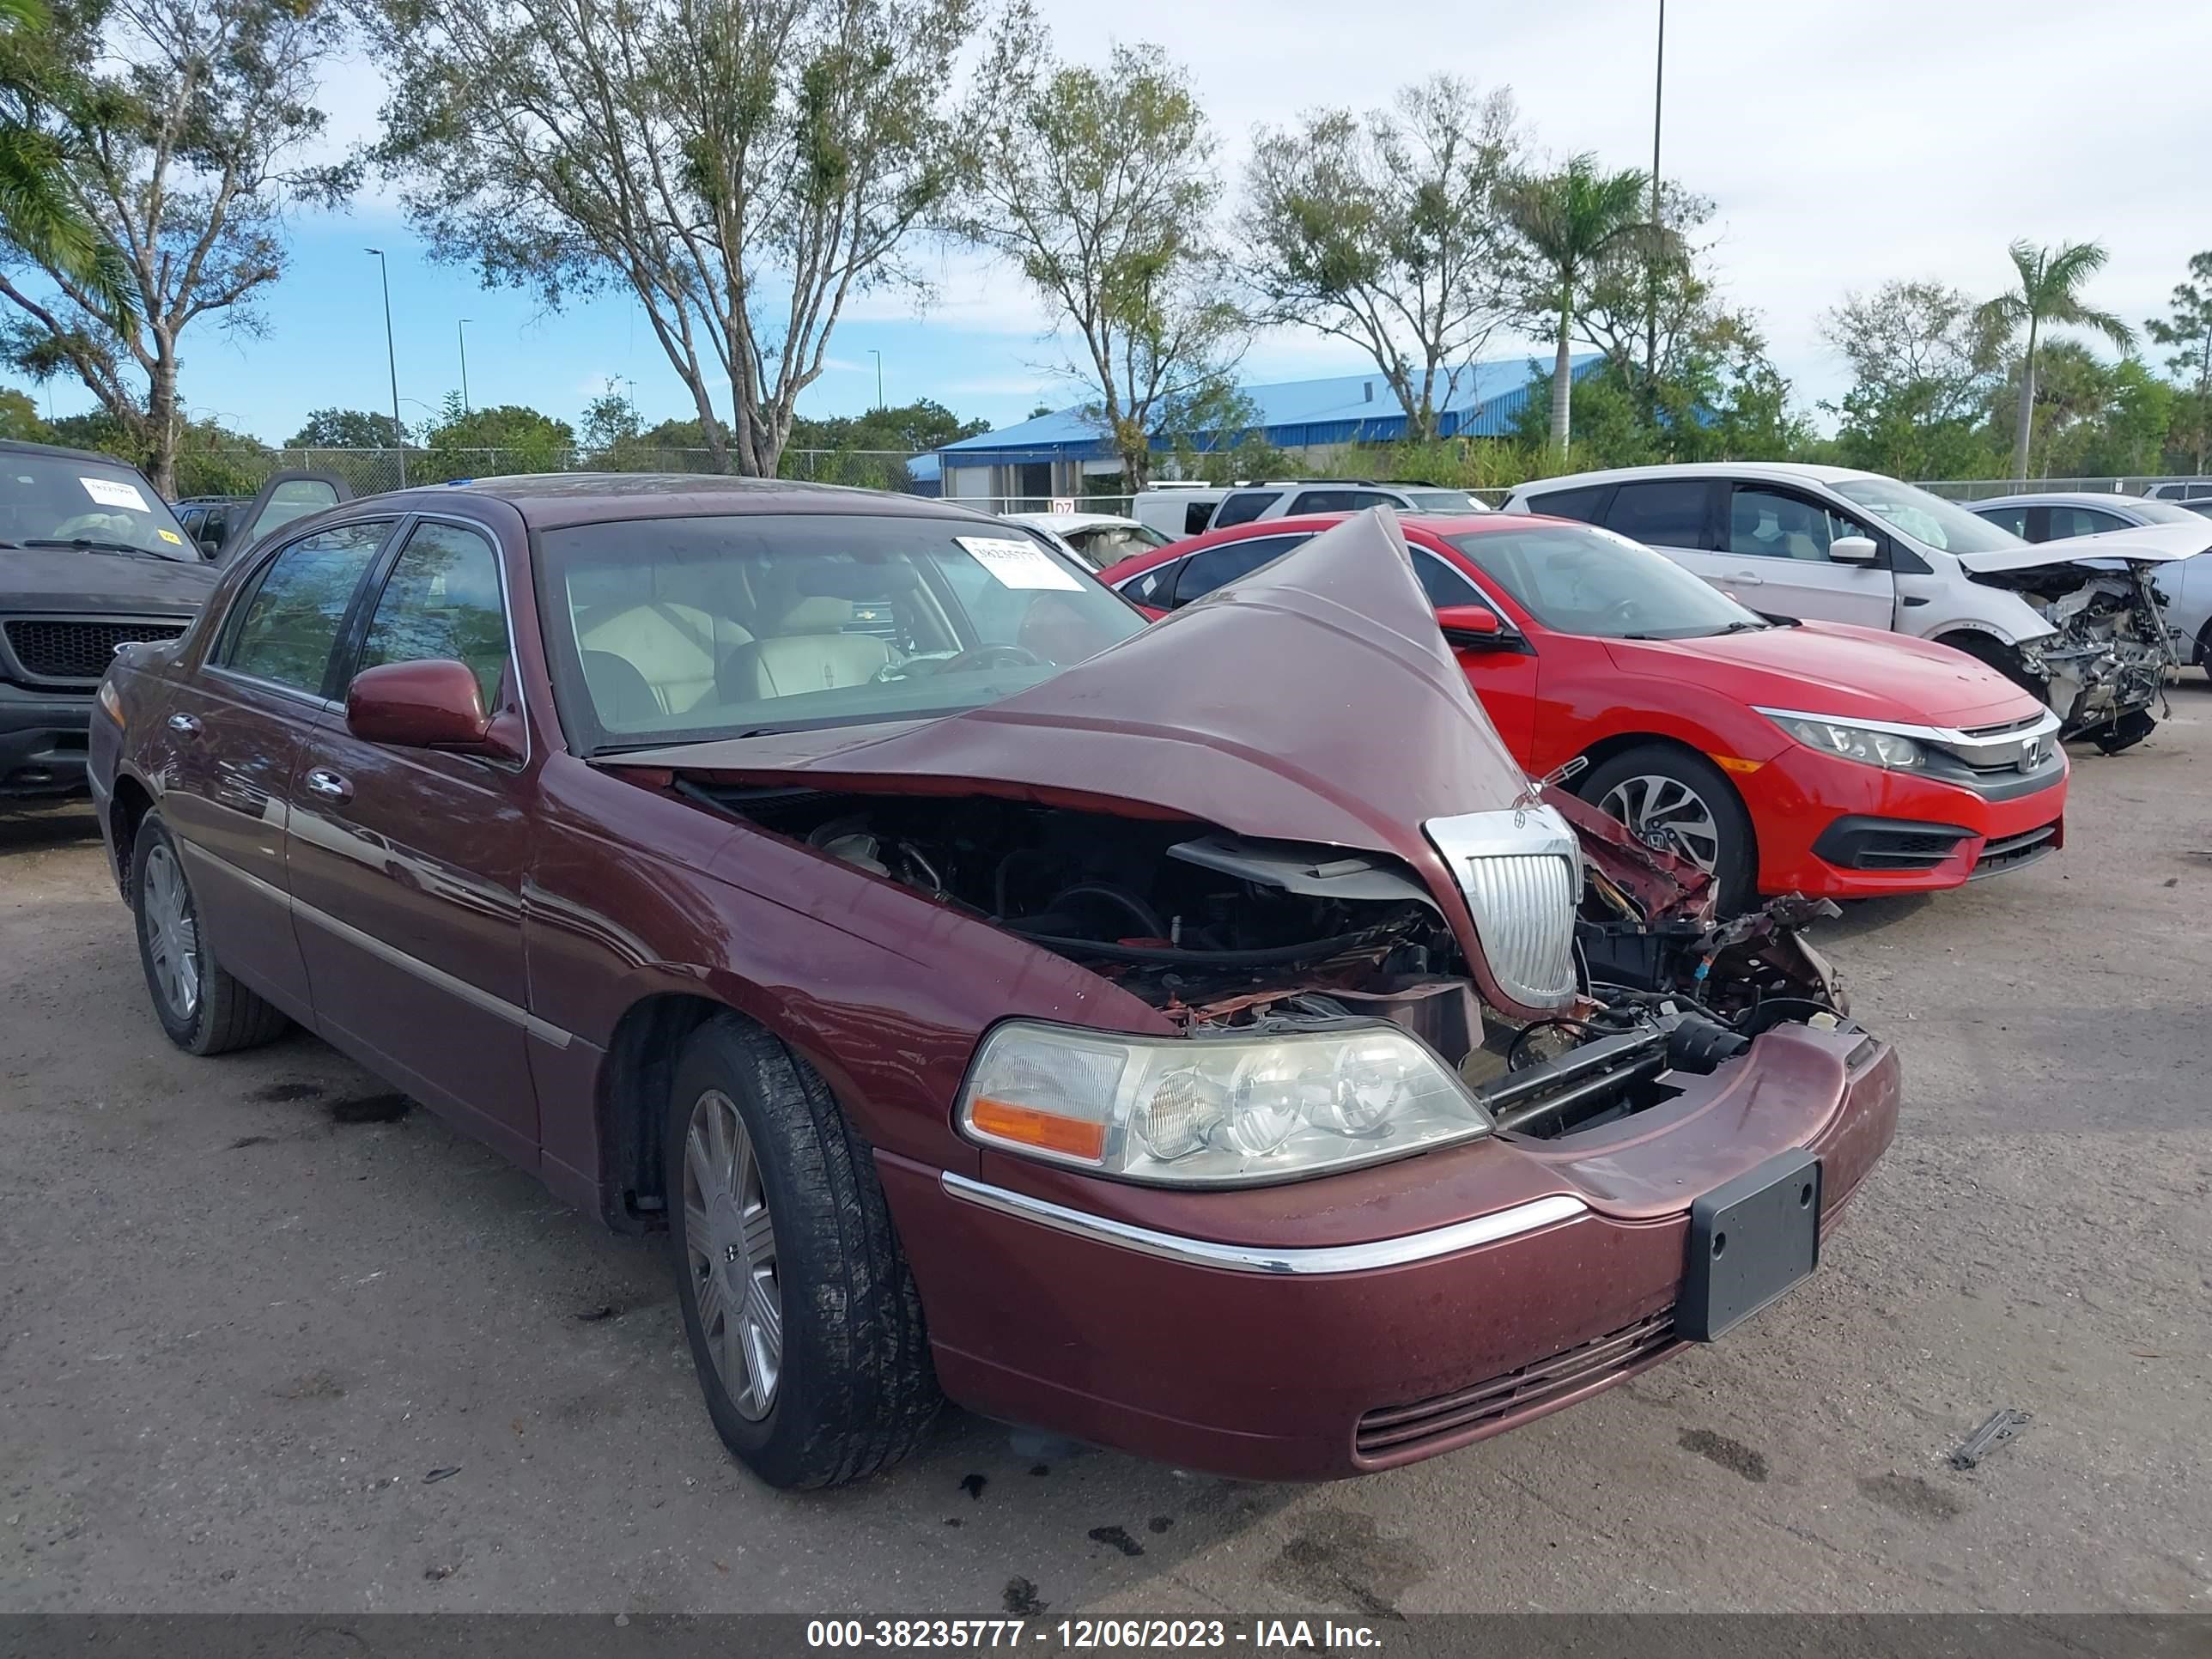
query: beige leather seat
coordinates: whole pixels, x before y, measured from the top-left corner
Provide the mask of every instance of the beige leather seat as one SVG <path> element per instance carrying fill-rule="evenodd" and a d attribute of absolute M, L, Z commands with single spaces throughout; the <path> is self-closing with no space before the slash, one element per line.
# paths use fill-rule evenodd
<path fill-rule="evenodd" d="M 599 653 L 623 659 L 635 668 L 668 714 L 685 713 L 715 692 L 718 668 L 731 653 L 755 639 L 750 632 L 732 621 L 695 606 L 660 599 L 626 604 L 618 601 L 578 613 L 577 638 L 584 653 Z"/>
<path fill-rule="evenodd" d="M 720 700 L 726 703 L 741 703 L 866 684 L 893 660 L 891 647 L 884 640 L 861 634 L 811 633 L 774 635 L 740 646 L 725 660 L 719 680 Z"/>

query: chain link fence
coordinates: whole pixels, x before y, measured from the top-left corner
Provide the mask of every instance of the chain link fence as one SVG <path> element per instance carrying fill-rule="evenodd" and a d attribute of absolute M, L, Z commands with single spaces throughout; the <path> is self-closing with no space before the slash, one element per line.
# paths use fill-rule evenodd
<path fill-rule="evenodd" d="M 2143 496 L 2160 485 L 2189 486 L 2191 495 L 2212 495 L 2212 477 L 2200 477 L 2185 475 L 2138 475 L 2074 477 L 1922 481 L 1920 487 L 1936 495 L 1960 501 L 1984 501 L 2017 494 L 2087 493 Z"/>
<path fill-rule="evenodd" d="M 726 471 L 706 448 L 672 448 L 625 443 L 606 452 L 586 452 L 574 447 L 447 449 L 434 448 L 246 448 L 186 449 L 177 459 L 179 498 L 252 495 L 276 472 L 290 470 L 322 471 L 341 477 L 357 496 L 414 485 L 525 474 L 594 471 L 715 474 Z M 781 458 L 781 475 L 787 478 L 911 493 L 917 488 L 908 465 L 914 453 L 904 451 L 787 449 Z"/>

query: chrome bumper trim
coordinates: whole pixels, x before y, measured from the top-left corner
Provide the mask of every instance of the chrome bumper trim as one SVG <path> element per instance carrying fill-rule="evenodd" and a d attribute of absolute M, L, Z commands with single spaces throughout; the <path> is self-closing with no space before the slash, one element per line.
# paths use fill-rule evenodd
<path fill-rule="evenodd" d="M 1555 1195 L 1420 1233 L 1355 1244 L 1270 1250 L 1256 1246 L 1237 1246 L 1161 1232 L 1072 1209 L 945 1171 L 940 1176 L 942 1190 L 957 1200 L 1079 1237 L 1190 1266 L 1262 1274 L 1335 1274 L 1370 1271 L 1422 1261 L 1534 1231 L 1586 1213 L 1587 1205 L 1571 1195 Z"/>

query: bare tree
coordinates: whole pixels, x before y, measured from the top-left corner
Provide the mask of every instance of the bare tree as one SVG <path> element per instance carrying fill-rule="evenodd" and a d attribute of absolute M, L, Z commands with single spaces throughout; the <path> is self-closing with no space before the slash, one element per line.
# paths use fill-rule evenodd
<path fill-rule="evenodd" d="M 1355 345 L 1375 361 L 1406 414 L 1409 438 L 1426 441 L 1495 327 L 1508 316 L 1516 289 L 1516 239 L 1502 199 L 1524 149 L 1510 90 L 1483 94 L 1461 78 L 1443 74 L 1399 91 L 1394 108 L 1358 116 L 1346 108 L 1311 112 L 1291 127 L 1256 132 L 1239 226 L 1267 318 L 1305 326 Z"/>
<path fill-rule="evenodd" d="M 1070 371 L 1097 393 L 1096 416 L 1119 453 L 1128 488 L 1141 488 L 1149 477 L 1152 437 L 1165 426 L 1188 425 L 1191 410 L 1229 405 L 1228 378 L 1246 343 L 1246 325 L 1209 228 L 1219 193 L 1209 127 L 1182 71 L 1154 46 L 1116 47 L 1103 70 L 1054 60 L 1048 34 L 1021 3 L 995 28 L 963 125 L 969 136 L 963 191 L 946 222 L 957 234 L 1010 260 L 1080 342 L 1083 360 Z"/>
<path fill-rule="evenodd" d="M 395 82 L 378 158 L 404 185 L 408 212 L 438 257 L 478 266 L 486 283 L 526 288 L 553 307 L 576 291 L 627 289 L 692 395 L 703 440 L 718 465 L 760 477 L 775 474 L 800 393 L 823 373 L 833 331 L 852 296 L 878 284 L 917 282 L 900 251 L 947 185 L 949 128 L 940 108 L 953 58 L 973 27 L 973 0 L 367 0 L 376 52 Z"/>
<path fill-rule="evenodd" d="M 288 207 L 337 203 L 353 188 L 355 168 L 308 166 L 306 157 L 325 119 L 314 105 L 319 76 L 343 40 L 343 20 L 327 6 L 278 0 L 85 0 L 55 9 L 50 30 L 10 45 L 41 56 L 0 77 L 0 120 L 19 131 L 52 135 L 61 165 L 56 180 L 71 206 L 118 254 L 131 305 L 125 312 L 73 262 L 33 245 L 11 243 L 0 276 L 9 316 L 0 333 L 0 359 L 40 379 L 66 373 L 81 380 L 137 447 L 153 483 L 173 491 L 181 427 L 179 340 L 190 324 L 215 313 L 234 329 L 259 330 L 254 296 L 282 275 L 287 257 L 279 233 Z"/>

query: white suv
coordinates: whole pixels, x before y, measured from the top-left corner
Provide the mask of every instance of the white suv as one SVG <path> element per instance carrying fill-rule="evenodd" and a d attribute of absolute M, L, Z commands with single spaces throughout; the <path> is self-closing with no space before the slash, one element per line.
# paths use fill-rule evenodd
<path fill-rule="evenodd" d="M 2138 547 L 2119 535 L 2101 538 L 2102 568 L 2052 546 L 2034 546 L 1955 504 L 1895 479 L 1850 469 L 1791 464 L 1727 463 L 1623 469 L 1534 481 L 1515 490 L 1505 508 L 1596 523 L 1660 551 L 1755 610 L 1770 614 L 1862 625 L 1946 642 L 1998 668 L 2051 704 L 2069 735 L 2089 735 L 2109 752 L 2130 746 L 2153 730 L 2164 683 L 2179 665 L 2148 573 L 2180 555 L 2151 539 Z"/>
<path fill-rule="evenodd" d="M 1174 539 L 1253 521 L 1314 514 L 1352 513 L 1385 505 L 1399 512 L 1460 514 L 1490 511 L 1488 504 L 1468 490 L 1415 482 L 1328 478 L 1255 481 L 1230 486 L 1200 486 L 1171 483 L 1151 486 L 1133 498 L 1132 516 Z"/>

